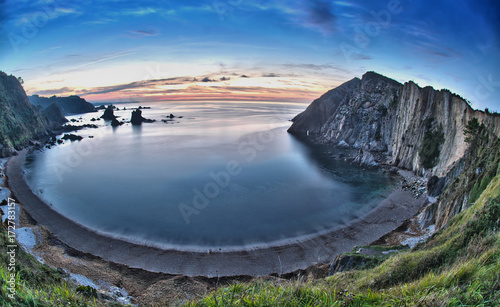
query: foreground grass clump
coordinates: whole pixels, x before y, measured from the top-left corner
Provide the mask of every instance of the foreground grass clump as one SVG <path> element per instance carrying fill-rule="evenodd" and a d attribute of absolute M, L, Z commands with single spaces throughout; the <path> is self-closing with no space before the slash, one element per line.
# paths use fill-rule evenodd
<path fill-rule="evenodd" d="M 10 290 L 8 282 L 13 271 L 9 271 L 9 263 L 10 259 L 7 252 L 8 238 L 6 230 L 4 226 L 0 224 L 0 246 L 1 251 L 0 256 L 0 306 L 60 306 L 115 306 L 102 300 L 97 299 L 95 295 L 89 295 L 74 284 L 65 280 L 65 273 L 49 267 L 40 263 L 32 256 L 19 248 L 16 248 L 15 263 L 15 278 L 16 282 L 15 295 L 9 298 Z"/>
<path fill-rule="evenodd" d="M 325 279 L 307 283 L 298 281 L 285 281 L 275 280 L 233 285 L 219 290 L 206 296 L 202 300 L 190 302 L 188 306 L 386 306 L 500 306 L 500 175 L 497 174 L 480 195 L 473 206 L 453 218 L 445 229 L 438 232 L 426 242 L 409 251 L 402 252 L 390 257 L 375 268 L 339 273 Z"/>

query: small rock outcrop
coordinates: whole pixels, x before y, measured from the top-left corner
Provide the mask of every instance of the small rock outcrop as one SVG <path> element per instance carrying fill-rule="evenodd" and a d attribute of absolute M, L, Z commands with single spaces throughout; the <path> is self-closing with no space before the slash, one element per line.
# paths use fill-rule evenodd
<path fill-rule="evenodd" d="M 78 141 L 82 140 L 83 138 L 82 136 L 71 134 L 64 134 L 64 135 L 61 139 L 63 140 Z"/>
<path fill-rule="evenodd" d="M 116 119 L 116 116 L 114 114 L 114 110 L 113 105 L 109 105 L 105 110 L 101 118 L 105 120 L 108 120 L 113 121 L 111 120 Z"/>
<path fill-rule="evenodd" d="M 111 122 L 111 126 L 114 127 L 116 127 L 124 124 L 124 122 L 122 122 L 118 121 L 115 117 Z"/>
<path fill-rule="evenodd" d="M 143 116 L 142 118 L 142 112 L 139 108 L 133 111 L 132 110 L 131 119 L 131 124 L 134 125 L 140 125 L 144 122 L 149 122 L 147 123 L 154 122 L 154 120 L 144 118 Z"/>

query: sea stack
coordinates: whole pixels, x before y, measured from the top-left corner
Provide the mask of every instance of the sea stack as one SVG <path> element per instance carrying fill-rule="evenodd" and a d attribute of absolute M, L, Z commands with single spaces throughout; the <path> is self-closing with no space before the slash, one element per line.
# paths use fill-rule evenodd
<path fill-rule="evenodd" d="M 142 116 L 142 111 L 138 108 L 132 112 L 131 120 L 131 124 L 134 125 L 140 125 L 144 122 L 153 122 L 156 120 L 147 119 L 143 117 Z"/>
<path fill-rule="evenodd" d="M 104 114 L 100 117 L 106 120 L 111 120 L 116 119 L 116 118 L 115 114 L 114 116 L 113 105 L 110 105 L 105 109 Z"/>

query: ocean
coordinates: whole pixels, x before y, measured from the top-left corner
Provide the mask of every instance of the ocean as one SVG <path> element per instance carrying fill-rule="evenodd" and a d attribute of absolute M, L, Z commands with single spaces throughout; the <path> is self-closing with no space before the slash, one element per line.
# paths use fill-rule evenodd
<path fill-rule="evenodd" d="M 81 141 L 66 141 L 60 145 L 30 154 L 25 163 L 26 178 L 33 191 L 54 209 L 70 219 L 101 234 L 140 244 L 183 250 L 218 249 L 227 250 L 250 246 L 255 247 L 294 240 L 342 227 L 364 215 L 390 193 L 395 179 L 377 169 L 366 169 L 332 157 L 327 148 L 302 142 L 286 132 L 291 123 L 290 119 L 305 109 L 306 105 L 293 103 L 258 102 L 156 102 L 140 104 L 152 108 L 142 110 L 142 116 L 157 121 L 139 126 L 128 124 L 113 128 L 108 121 L 90 121 L 102 115 L 103 111 L 67 117 L 78 121 L 75 125 L 92 123 L 98 125 L 98 129 L 84 129 L 74 133 L 84 137 Z M 114 112 L 120 119 L 129 121 L 131 112 L 138 104 L 116 104 L 120 110 Z"/>

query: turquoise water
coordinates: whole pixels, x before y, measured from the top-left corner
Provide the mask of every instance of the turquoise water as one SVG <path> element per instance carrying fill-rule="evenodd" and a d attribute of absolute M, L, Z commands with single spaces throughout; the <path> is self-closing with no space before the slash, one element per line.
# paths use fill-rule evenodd
<path fill-rule="evenodd" d="M 76 133 L 84 137 L 82 141 L 70 142 L 30 155 L 25 166 L 27 179 L 34 192 L 60 213 L 77 222 L 100 233 L 137 243 L 180 249 L 207 248 L 231 248 L 283 242 L 340 227 L 365 214 L 390 192 L 391 179 L 377 170 L 366 170 L 331 158 L 324 148 L 307 145 L 297 140 L 285 131 L 290 125 L 289 119 L 304 109 L 306 105 L 279 103 L 217 103 L 144 103 L 152 108 L 144 110 L 142 116 L 158 120 L 138 127 L 129 124 L 113 128 L 103 121 L 91 122 L 90 118 L 100 116 L 102 112 L 82 115 L 82 122 L 76 124 L 96 123 L 100 128 L 82 130 Z M 161 122 L 171 113 L 181 117 L 167 123 Z M 130 110 L 114 112 L 125 119 L 130 119 Z M 118 108 L 137 106 L 120 104 Z"/>

